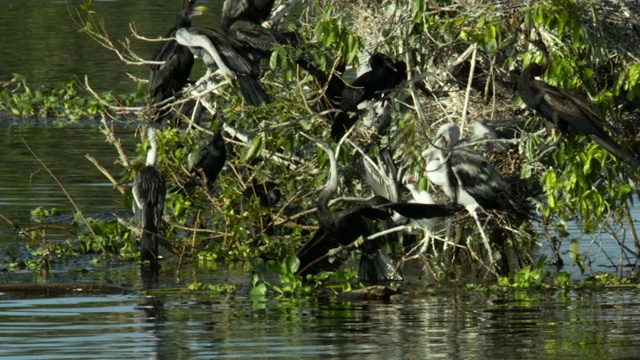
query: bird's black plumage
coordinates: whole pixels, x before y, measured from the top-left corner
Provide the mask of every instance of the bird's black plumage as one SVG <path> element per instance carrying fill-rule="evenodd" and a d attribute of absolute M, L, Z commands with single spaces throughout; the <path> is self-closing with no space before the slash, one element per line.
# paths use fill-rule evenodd
<path fill-rule="evenodd" d="M 164 61 L 164 64 L 154 64 L 150 66 L 150 74 L 148 88 L 150 94 L 155 105 L 169 98 L 176 96 L 187 83 L 194 63 L 194 59 L 193 55 L 188 48 L 179 44 L 174 40 L 162 41 L 155 51 L 152 57 L 152 61 Z M 177 16 L 175 25 L 171 28 L 165 36 L 165 38 L 173 38 L 178 29 L 191 27 L 191 18 L 202 13 L 193 9 L 196 0 L 184 0 L 182 9 Z M 163 111 L 158 115 L 160 120 L 166 117 L 169 111 Z"/>
<path fill-rule="evenodd" d="M 618 158 L 636 167 L 640 167 L 640 160 L 632 154 L 622 149 L 618 143 L 609 135 L 605 129 L 614 132 L 614 128 L 589 101 L 577 94 L 551 85 L 534 77 L 543 75 L 549 65 L 549 54 L 545 45 L 540 39 L 529 41 L 542 52 L 543 59 L 541 63 L 531 63 L 522 71 L 519 80 L 518 91 L 525 104 L 554 125 L 563 133 L 582 135 L 586 136 Z"/>
<path fill-rule="evenodd" d="M 211 141 L 204 147 L 200 151 L 192 167 L 190 179 L 185 183 L 184 188 L 185 193 L 189 195 L 193 194 L 197 186 L 203 184 L 207 190 L 211 190 L 212 185 L 215 181 L 222 169 L 226 159 L 226 148 L 222 132 L 219 129 L 212 137 Z"/>
<path fill-rule="evenodd" d="M 147 156 L 146 165 L 139 170 L 135 176 L 132 190 L 134 199 L 133 206 L 134 215 L 138 226 L 142 227 L 143 232 L 140 238 L 141 260 L 148 261 L 153 266 L 157 265 L 158 243 L 157 236 L 163 213 L 166 193 L 166 182 L 164 176 L 155 168 L 155 161 L 157 148 L 154 129 L 150 127 L 148 130 L 148 136 L 151 146 Z"/>
<path fill-rule="evenodd" d="M 228 80 L 236 80 L 240 91 L 243 97 L 250 105 L 257 106 L 270 102 L 269 97 L 263 89 L 259 81 L 260 71 L 259 66 L 246 55 L 247 47 L 241 42 L 213 29 L 194 27 L 177 29 L 176 36 L 178 43 L 188 47 L 195 56 L 203 60 L 210 73 L 216 69 Z"/>
<path fill-rule="evenodd" d="M 407 67 L 404 61 L 393 62 L 393 60 L 386 55 L 379 53 L 375 53 L 369 58 L 369 63 L 371 70 L 364 73 L 357 78 L 349 85 L 344 87 L 341 96 L 340 107 L 341 113 L 337 114 L 332 125 L 331 134 L 332 138 L 337 141 L 357 122 L 358 116 L 352 116 L 351 112 L 357 112 L 357 108 L 360 103 L 366 101 L 380 98 L 384 92 L 394 89 L 397 86 L 406 78 Z"/>
<path fill-rule="evenodd" d="M 275 0 L 226 0 L 223 4 L 221 20 L 221 27 L 224 32 L 228 32 L 233 23 L 239 20 L 247 20 L 259 24 L 265 21 L 269 16 L 272 10 Z"/>

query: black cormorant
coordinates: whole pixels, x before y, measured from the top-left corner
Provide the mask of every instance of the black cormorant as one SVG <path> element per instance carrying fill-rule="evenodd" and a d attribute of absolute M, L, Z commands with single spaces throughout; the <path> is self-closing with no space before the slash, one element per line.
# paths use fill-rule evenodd
<path fill-rule="evenodd" d="M 253 179 L 250 185 L 245 188 L 242 193 L 241 204 L 241 210 L 243 213 L 248 210 L 247 202 L 253 197 L 257 198 L 260 207 L 267 209 L 276 207 L 281 197 L 281 192 L 277 184 L 271 181 L 260 182 L 255 179 Z M 269 235 L 274 235 L 274 222 L 273 217 L 269 214 L 265 214 L 258 219 L 260 223 L 258 227 L 251 227 L 249 230 L 254 240 L 258 241 L 262 233 Z"/>
<path fill-rule="evenodd" d="M 231 25 L 238 20 L 247 20 L 261 25 L 269 16 L 272 10 L 275 0 L 225 0 L 223 4 L 221 22 L 221 28 L 227 34 Z"/>
<path fill-rule="evenodd" d="M 204 185 L 205 188 L 210 191 L 212 186 L 222 169 L 226 159 L 226 148 L 223 136 L 222 131 L 218 130 L 212 137 L 211 141 L 204 147 L 200 151 L 192 167 L 190 179 L 183 185 L 185 194 L 192 195 L 198 185 Z"/>
<path fill-rule="evenodd" d="M 364 73 L 358 77 L 349 85 L 345 86 L 341 95 L 340 109 L 342 112 L 336 115 L 332 125 L 331 134 L 332 138 L 337 142 L 357 121 L 358 117 L 348 113 L 353 112 L 357 112 L 359 104 L 365 101 L 380 98 L 384 91 L 388 91 L 393 89 L 406 79 L 406 75 L 407 67 L 404 61 L 395 62 L 386 55 L 379 53 L 375 53 L 370 56 L 369 63 L 371 70 Z"/>

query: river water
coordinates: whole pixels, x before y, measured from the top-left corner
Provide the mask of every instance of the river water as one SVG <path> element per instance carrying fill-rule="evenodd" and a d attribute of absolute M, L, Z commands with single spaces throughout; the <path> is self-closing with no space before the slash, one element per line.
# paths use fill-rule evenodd
<path fill-rule="evenodd" d="M 144 285 L 136 263 L 108 263 L 94 266 L 85 264 L 84 270 L 56 268 L 48 272 L 8 269 L 10 249 L 23 248 L 23 240 L 1 219 L 0 224 L 0 284 L 99 283 L 123 289 L 112 295 L 76 294 L 72 296 L 0 294 L 0 358 L 46 359 L 129 358 L 189 359 L 194 358 L 365 358 L 382 359 L 442 358 L 463 359 L 566 359 L 639 359 L 640 355 L 640 291 L 634 287 L 611 289 L 585 289 L 570 292 L 548 291 L 489 293 L 427 286 L 423 279 L 408 277 L 414 286 L 428 290 L 418 296 L 393 298 L 389 301 L 363 302 L 341 301 L 333 298 L 310 301 L 281 300 L 269 295 L 264 302 L 249 298 L 251 272 L 247 268 L 227 269 L 204 263 L 179 264 L 177 259 L 169 258 L 161 270 L 156 287 L 173 290 L 170 295 L 140 295 Z M 74 210 L 65 190 L 84 214 L 94 217 L 131 216 L 122 198 L 84 156 L 89 153 L 114 175 L 124 170 L 112 162 L 117 155 L 93 122 L 66 128 L 51 127 L 45 120 L 18 127 L 13 119 L 0 119 L 0 213 L 23 226 L 35 224 L 30 213 L 36 206 L 59 209 L 59 223 L 68 223 Z M 65 1 L 31 0 L 0 0 L 1 79 L 16 73 L 25 74 L 32 84 L 64 82 L 87 74 L 97 90 L 130 91 L 134 88 L 124 71 L 143 78 L 147 76 L 147 66 L 123 66 L 115 56 L 86 37 L 71 23 Z M 128 23 L 134 20 L 141 35 L 153 37 L 164 34 L 170 26 L 181 1 L 116 1 L 94 1 L 93 8 L 106 18 L 108 30 L 118 39 L 128 35 Z M 231 294 L 175 292 L 194 282 L 209 284 L 234 284 L 238 289 Z M 135 144 L 132 127 L 116 124 L 116 130 L 129 152 Z M 206 20 L 216 24 L 221 1 L 197 1 L 209 7 Z M 142 54 L 152 54 L 154 45 L 137 42 L 134 47 Z M 617 244 L 605 239 L 602 248 L 615 259 Z M 582 276 L 563 254 L 573 280 Z M 64 190 L 34 157 L 38 157 L 64 186 Z M 609 263 L 606 256 L 601 264 L 603 272 Z M 82 1 L 68 1 L 74 7 Z"/>

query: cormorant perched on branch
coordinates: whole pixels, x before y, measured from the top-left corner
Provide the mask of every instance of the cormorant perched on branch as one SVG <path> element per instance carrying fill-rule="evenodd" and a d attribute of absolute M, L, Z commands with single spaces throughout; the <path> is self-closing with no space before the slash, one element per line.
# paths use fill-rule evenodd
<path fill-rule="evenodd" d="M 152 61 L 164 61 L 164 64 L 154 64 L 150 66 L 150 74 L 148 86 L 149 92 L 155 104 L 159 103 L 171 97 L 174 97 L 187 84 L 194 62 L 194 56 L 188 48 L 179 44 L 174 40 L 162 41 L 153 54 Z M 191 19 L 195 16 L 201 15 L 203 13 L 192 8 L 197 0 L 184 0 L 182 9 L 177 16 L 175 26 L 169 30 L 165 38 L 174 38 L 177 30 L 181 28 L 187 28 L 191 26 Z M 159 120 L 162 120 L 169 112 L 164 110 L 159 116 Z"/>
<path fill-rule="evenodd" d="M 163 214 L 166 192 L 166 182 L 164 177 L 155 167 L 157 148 L 155 129 L 150 125 L 147 130 L 147 134 L 150 144 L 150 148 L 147 154 L 146 163 L 135 175 L 132 192 L 134 200 L 132 204 L 136 222 L 143 230 L 140 240 L 141 260 L 150 262 L 152 266 L 157 266 L 158 248 L 158 241 L 156 238 Z"/>
<path fill-rule="evenodd" d="M 237 40 L 212 29 L 191 27 L 178 29 L 176 33 L 176 40 L 180 44 L 188 47 L 195 56 L 202 59 L 208 68 L 207 77 L 216 69 L 229 81 L 236 80 L 243 98 L 251 105 L 258 106 L 271 101 L 264 91 L 258 79 L 260 75 L 260 67 L 245 55 L 246 46 Z"/>
<path fill-rule="evenodd" d="M 351 116 L 348 112 L 357 112 L 359 104 L 365 101 L 380 98 L 384 91 L 392 90 L 406 79 L 406 75 L 407 67 L 404 61 L 393 62 L 388 56 L 380 53 L 375 53 L 370 56 L 369 63 L 371 70 L 364 73 L 357 78 L 349 85 L 345 86 L 342 92 L 340 106 L 341 113 L 337 114 L 332 125 L 331 134 L 332 138 L 337 141 L 357 122 L 358 116 Z"/>
<path fill-rule="evenodd" d="M 184 186 L 185 194 L 192 195 L 198 185 L 204 185 L 207 190 L 211 190 L 212 186 L 222 169 L 226 159 L 226 148 L 223 136 L 221 130 L 218 130 L 212 137 L 210 142 L 200 150 L 191 170 L 191 176 Z"/>
<path fill-rule="evenodd" d="M 377 244 L 372 241 L 366 241 L 366 237 L 371 234 L 369 228 L 364 218 L 375 219 L 383 219 L 388 218 L 392 215 L 388 211 L 374 208 L 375 205 L 389 203 L 385 198 L 375 197 L 371 200 L 346 210 L 338 211 L 331 211 L 328 206 L 329 201 L 337 189 L 338 179 L 336 159 L 330 147 L 320 141 L 314 140 L 318 146 L 328 154 L 330 163 L 330 172 L 328 181 L 318 196 L 317 205 L 317 215 L 320 226 L 318 232 L 296 254 L 300 260 L 300 275 L 317 273 L 321 271 L 336 271 L 342 262 L 337 259 L 332 261 L 326 256 L 331 249 L 352 245 L 361 236 L 364 240 L 358 273 L 360 280 L 365 282 L 392 281 L 401 279 L 395 272 L 395 266 L 390 257 L 380 250 Z"/>
<path fill-rule="evenodd" d="M 540 39 L 527 40 L 542 52 L 543 58 L 542 63 L 531 63 L 523 70 L 519 78 L 518 91 L 522 99 L 527 106 L 535 110 L 544 118 L 555 125 L 561 132 L 586 136 L 618 158 L 635 167 L 640 167 L 640 160 L 632 154 L 623 150 L 617 142 L 606 132 L 605 127 L 614 132 L 613 127 L 588 100 L 570 91 L 558 88 L 540 80 L 536 80 L 535 77 L 543 75 L 549 65 L 549 54 L 545 45 Z"/>

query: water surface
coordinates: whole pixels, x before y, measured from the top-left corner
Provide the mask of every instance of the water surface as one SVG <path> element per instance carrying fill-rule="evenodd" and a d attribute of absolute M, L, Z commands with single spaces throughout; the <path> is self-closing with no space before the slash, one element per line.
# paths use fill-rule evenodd
<path fill-rule="evenodd" d="M 388 302 L 292 301 L 270 299 L 265 302 L 253 301 L 248 297 L 247 273 L 219 270 L 208 281 L 217 282 L 233 280 L 239 287 L 234 295 L 197 294 L 164 296 L 122 295 L 18 299 L 0 296 L 0 333 L 4 340 L 0 356 L 37 359 L 66 358 L 223 358 L 351 358 L 358 357 L 380 359 L 440 358 L 453 359 L 560 359 L 573 358 L 596 359 L 631 359 L 637 356 L 640 343 L 640 291 L 632 289 L 570 293 L 519 293 L 517 301 L 513 294 L 499 295 L 451 290 L 423 296 L 418 299 L 398 298 Z M 170 275 L 161 280 L 176 286 Z"/>

